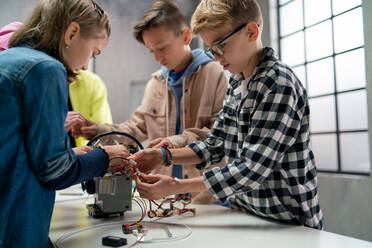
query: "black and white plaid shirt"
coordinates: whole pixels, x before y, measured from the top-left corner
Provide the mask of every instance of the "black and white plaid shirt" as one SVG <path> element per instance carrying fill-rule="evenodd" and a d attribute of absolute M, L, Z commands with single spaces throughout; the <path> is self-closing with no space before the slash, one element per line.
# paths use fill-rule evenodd
<path fill-rule="evenodd" d="M 204 182 L 211 192 L 222 202 L 229 199 L 233 207 L 265 217 L 320 229 L 322 228 L 322 212 L 319 206 L 317 184 L 317 175 L 314 158 L 309 141 L 309 107 L 306 92 L 299 80 L 288 66 L 284 65 L 275 57 L 274 52 L 271 48 L 264 48 L 264 57 L 257 67 L 248 84 L 248 95 L 242 100 L 241 74 L 233 75 L 230 80 L 223 107 L 217 118 L 211 133 L 205 141 L 199 141 L 188 145 L 196 152 L 203 162 L 195 167 L 202 169 L 218 162 L 225 156 L 228 163 L 223 167 L 216 167 L 204 173 Z"/>

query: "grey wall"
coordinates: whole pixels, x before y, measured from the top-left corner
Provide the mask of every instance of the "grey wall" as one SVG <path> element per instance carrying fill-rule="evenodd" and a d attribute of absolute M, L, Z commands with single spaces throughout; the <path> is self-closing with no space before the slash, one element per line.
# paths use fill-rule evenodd
<path fill-rule="evenodd" d="M 277 48 L 278 43 L 277 38 L 278 38 L 277 25 L 277 20 L 276 18 L 277 14 L 276 9 L 277 5 L 276 4 L 276 0 L 259 0 L 260 7 L 262 12 L 263 20 L 264 26 L 263 24 L 262 40 L 263 46 L 270 46 L 275 49 L 274 50 L 278 51 Z"/>
<path fill-rule="evenodd" d="M 148 0 L 97 0 L 110 15 L 112 23 L 112 34 L 108 45 L 100 56 L 96 59 L 96 73 L 103 78 L 108 88 L 109 100 L 113 116 L 114 122 L 117 123 L 127 120 L 131 115 L 135 108 L 141 101 L 144 87 L 151 74 L 160 68 L 146 48 L 135 40 L 132 36 L 132 28 L 135 22 L 141 18 L 153 1 Z M 195 1 L 183 0 L 179 2 L 186 16 L 190 17 L 193 11 L 195 5 Z"/>
<path fill-rule="evenodd" d="M 349 236 L 356 238 L 372 241 L 372 177 L 335 175 L 331 174 L 319 173 L 318 181 L 319 185 L 320 204 L 324 215 L 324 229 L 327 231 Z M 368 0 L 363 0 L 364 18 L 365 44 L 367 83 L 368 106 L 372 106 L 372 57 L 367 55 L 372 55 L 372 1 Z M 277 34 L 275 33 L 277 16 L 275 9 L 276 5 L 276 0 L 259 0 L 263 12 L 264 22 L 271 24 L 268 28 L 266 23 L 264 27 L 270 30 L 263 33 L 263 41 L 277 48 Z M 368 107 L 369 125 L 369 130 L 372 130 L 372 108 Z M 372 136 L 369 132 L 370 144 L 372 144 Z M 372 155 L 372 145 L 370 145 L 370 152 Z M 348 70 L 353 68 L 344 68 Z"/>
<path fill-rule="evenodd" d="M 140 19 L 151 4 L 153 0 L 98 0 L 97 2 L 109 13 L 112 23 L 112 34 L 107 46 L 96 60 L 93 69 L 103 80 L 106 84 L 108 91 L 108 97 L 113 117 L 115 123 L 119 123 L 128 119 L 136 107 L 141 101 L 145 85 L 151 74 L 160 68 L 151 55 L 144 46 L 138 43 L 132 36 L 132 28 L 135 22 Z M 0 27 L 14 21 L 19 21 L 24 22 L 38 1 L 36 0 L 0 0 Z M 197 0 L 177 0 L 189 20 L 198 2 Z M 198 46 L 198 41 L 192 41 L 192 47 Z"/>
<path fill-rule="evenodd" d="M 2 27 L 7 24 L 11 22 L 17 21 L 24 22 L 38 1 L 36 0 L 0 0 L 0 27 Z"/>
<path fill-rule="evenodd" d="M 159 68 L 146 48 L 138 43 L 132 36 L 132 31 L 133 23 L 140 18 L 144 11 L 151 3 L 151 1 L 138 1 L 122 0 L 118 1 L 102 0 L 98 1 L 102 6 L 110 15 L 112 26 L 112 33 L 108 45 L 103 51 L 101 55 L 97 57 L 95 69 L 96 73 L 102 77 L 107 86 L 109 100 L 113 117 L 115 123 L 121 122 L 129 118 L 132 112 L 131 103 L 135 98 L 140 98 L 143 96 L 131 96 L 130 92 L 131 88 L 131 82 L 138 81 L 146 82 L 150 77 L 151 73 Z"/>

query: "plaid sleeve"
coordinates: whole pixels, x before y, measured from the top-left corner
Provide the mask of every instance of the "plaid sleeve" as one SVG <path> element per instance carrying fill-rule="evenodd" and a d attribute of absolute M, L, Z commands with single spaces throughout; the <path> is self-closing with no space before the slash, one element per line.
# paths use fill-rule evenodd
<path fill-rule="evenodd" d="M 253 109 L 247 107 L 243 104 L 238 114 L 238 125 L 240 128 L 239 132 L 246 130 L 247 134 L 244 140 L 238 155 L 232 162 L 221 168 L 217 167 L 211 170 L 204 172 L 204 180 L 206 185 L 209 189 L 220 201 L 224 202 L 231 195 L 241 192 L 248 192 L 259 187 L 268 177 L 272 172 L 273 166 L 281 166 L 277 163 L 280 162 L 288 148 L 293 145 L 300 130 L 304 103 L 301 97 L 297 98 L 295 90 L 291 86 L 280 85 L 261 98 L 262 98 Z"/>
<path fill-rule="evenodd" d="M 221 161 L 225 155 L 224 151 L 223 136 L 223 128 L 222 130 L 223 122 L 223 111 L 221 110 L 218 115 L 215 122 L 210 134 L 207 134 L 207 138 L 203 141 L 197 141 L 188 145 L 198 156 L 202 162 L 194 167 L 201 170 L 207 168 L 212 165 Z"/>

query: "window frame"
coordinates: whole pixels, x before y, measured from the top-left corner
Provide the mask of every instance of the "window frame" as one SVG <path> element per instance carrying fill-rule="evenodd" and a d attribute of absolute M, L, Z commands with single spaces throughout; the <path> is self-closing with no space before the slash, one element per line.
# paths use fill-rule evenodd
<path fill-rule="evenodd" d="M 303 28 L 299 30 L 281 36 L 280 9 L 285 6 L 294 2 L 296 0 L 290 0 L 283 4 L 280 4 L 280 0 L 276 0 L 277 8 L 277 28 L 278 50 L 279 58 L 282 58 L 281 49 L 281 44 L 282 40 L 298 33 L 303 32 L 304 52 L 304 63 L 302 63 L 291 66 L 293 68 L 304 66 L 304 72 L 305 82 L 304 86 L 308 91 L 308 64 L 330 58 L 333 60 L 333 67 L 334 73 L 333 77 L 334 91 L 331 93 L 321 94 L 309 97 L 307 99 L 315 99 L 329 96 L 333 96 L 335 103 L 335 117 L 336 129 L 335 131 L 315 132 L 310 132 L 310 138 L 314 135 L 318 136 L 323 135 L 336 135 L 337 166 L 337 170 L 318 169 L 319 172 L 355 175 L 365 175 L 369 176 L 371 172 L 371 168 L 369 168 L 369 172 L 353 171 L 346 171 L 342 169 L 341 146 L 340 140 L 342 134 L 351 133 L 359 133 L 361 134 L 368 133 L 368 128 L 366 129 L 340 130 L 339 119 L 339 114 L 338 107 L 339 109 L 338 96 L 347 93 L 358 91 L 365 91 L 367 94 L 367 86 L 351 89 L 337 91 L 337 84 L 336 56 L 337 56 L 363 48 L 365 53 L 365 41 L 362 46 L 355 47 L 341 52 L 336 53 L 335 49 L 334 18 L 341 16 L 359 8 L 363 10 L 362 3 L 349 9 L 343 11 L 337 14 L 333 14 L 333 0 L 329 0 L 331 7 L 331 13 L 330 17 L 318 21 L 310 25 L 306 26 L 305 13 L 305 0 L 298 0 L 302 2 L 302 8 Z M 327 21 L 331 21 L 332 39 L 332 53 L 331 55 L 311 60 L 307 60 L 306 48 L 307 50 L 306 30 Z M 371 154 L 369 154 L 370 160 L 371 163 Z M 366 101 L 367 109 L 368 105 Z"/>

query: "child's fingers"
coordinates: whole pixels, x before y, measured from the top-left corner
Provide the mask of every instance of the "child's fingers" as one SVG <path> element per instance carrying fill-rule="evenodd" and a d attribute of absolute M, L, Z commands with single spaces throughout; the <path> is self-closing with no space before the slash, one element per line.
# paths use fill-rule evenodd
<path fill-rule="evenodd" d="M 161 142 L 162 138 L 159 138 L 152 140 L 147 146 L 146 148 L 151 148 L 155 146 Z"/>

